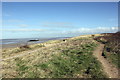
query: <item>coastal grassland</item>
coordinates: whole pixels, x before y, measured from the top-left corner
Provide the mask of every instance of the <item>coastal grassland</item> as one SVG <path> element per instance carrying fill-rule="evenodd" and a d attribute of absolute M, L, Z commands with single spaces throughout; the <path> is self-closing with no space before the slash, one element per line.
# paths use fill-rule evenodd
<path fill-rule="evenodd" d="M 15 78 L 105 78 L 106 76 L 103 72 L 101 66 L 101 65 L 97 60 L 92 54 L 93 51 L 98 44 L 91 38 L 87 37 L 89 38 L 76 38 L 68 39 L 65 41 L 60 40 L 62 41 L 58 42 L 55 43 L 56 45 L 48 47 L 46 46 L 42 49 L 34 52 L 31 54 L 21 57 L 20 57 L 13 59 L 5 61 L 4 60 L 3 69 L 3 77 L 8 78 L 10 77 Z M 54 44 L 54 41 L 53 43 L 50 44 Z M 15 74 L 12 74 L 13 73 Z"/>
<path fill-rule="evenodd" d="M 104 49 L 103 53 L 102 53 L 105 59 L 106 58 L 107 59 L 112 63 L 118 68 L 120 68 L 119 59 L 119 51 L 116 51 L 115 48 L 117 46 L 112 46 L 112 43 L 110 46 L 110 43 L 106 43 Z"/>
<path fill-rule="evenodd" d="M 52 40 L 42 43 L 34 44 L 30 45 L 26 45 L 14 48 L 9 48 L 1 49 L 2 53 L 2 58 L 6 58 L 10 57 L 21 54 L 22 52 L 26 52 L 27 50 L 27 52 L 33 50 L 39 49 L 40 48 L 47 47 L 53 45 L 60 44 L 58 43 L 63 43 L 63 40 Z M 81 37 L 70 38 L 74 40 L 75 39 L 80 39 L 78 38 L 82 39 L 82 38 L 83 37 L 83 40 L 84 39 L 84 40 L 87 39 L 88 36 L 85 37 L 84 35 L 84 38 L 83 36 L 82 36 L 82 37 Z M 68 41 L 70 40 L 68 39 L 64 39 Z M 24 48 L 24 46 L 25 46 L 25 47 Z"/>
<path fill-rule="evenodd" d="M 7 49 L 2 49 L 2 58 L 7 58 L 7 57 L 11 57 L 16 55 L 19 55 L 19 53 L 21 53 L 21 52 L 25 52 L 25 51 L 31 51 L 31 50 L 34 50 L 39 48 L 42 48 L 46 46 L 48 46 L 52 44 L 52 45 L 56 43 L 60 43 L 61 42 L 61 40 L 51 40 L 43 43 L 33 44 L 33 45 L 26 45 L 26 47 L 21 46 L 21 47 L 16 47 L 16 48 L 7 48 Z M 22 48 L 21 48 L 22 47 Z"/>
<path fill-rule="evenodd" d="M 112 34 L 107 34 L 101 37 L 99 37 L 98 36 L 97 41 L 102 43 L 105 44 L 104 50 L 102 54 L 103 57 L 104 55 L 104 59 L 105 58 L 111 63 L 115 66 L 120 69 L 120 65 L 119 58 L 120 54 L 119 56 L 120 50 L 119 52 L 120 46 L 120 38 L 119 37 L 120 33 L 114 33 Z"/>

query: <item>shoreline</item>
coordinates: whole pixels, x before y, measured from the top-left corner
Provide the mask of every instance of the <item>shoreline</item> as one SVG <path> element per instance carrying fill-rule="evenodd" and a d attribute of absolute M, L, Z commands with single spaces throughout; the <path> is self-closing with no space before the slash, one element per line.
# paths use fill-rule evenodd
<path fill-rule="evenodd" d="M 1 44 L 2 49 L 7 49 L 20 47 L 26 45 L 31 45 L 43 43 L 54 40 L 59 40 L 68 39 L 69 37 L 68 38 L 66 37 L 64 38 L 56 38 L 44 40 L 35 41 L 31 42 L 22 42 L 10 44 Z"/>
<path fill-rule="evenodd" d="M 4 49 L 15 48 L 25 45 L 30 45 L 42 43 L 47 42 L 45 41 L 40 41 L 42 42 L 34 43 L 36 42 L 32 43 L 26 43 L 28 42 L 24 43 L 20 43 L 10 44 L 2 44 L 2 49 Z"/>
<path fill-rule="evenodd" d="M 26 43 L 28 42 L 21 42 L 13 44 L 1 44 L 1 48 L 4 49 L 15 48 L 25 45 L 31 45 L 43 43 L 50 41 L 60 40 L 67 39 L 71 39 L 69 38 L 74 39 L 82 37 L 81 38 L 87 37 L 91 37 L 93 34 L 88 34 L 90 35 L 82 35 L 74 37 L 65 37 L 53 38 L 39 39 L 39 41 L 30 42 Z M 94 34 L 96 36 L 101 36 L 101 34 Z M 27 39 L 26 41 L 29 40 L 31 39 Z M 30 38 L 32 39 L 34 38 Z M 11 40 L 11 39 L 10 38 L 10 40 Z"/>

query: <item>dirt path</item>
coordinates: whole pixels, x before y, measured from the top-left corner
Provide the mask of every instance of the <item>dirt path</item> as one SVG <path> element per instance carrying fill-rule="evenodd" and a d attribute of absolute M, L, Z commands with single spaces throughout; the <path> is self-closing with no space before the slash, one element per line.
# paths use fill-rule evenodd
<path fill-rule="evenodd" d="M 109 63 L 109 61 L 105 59 L 102 55 L 102 52 L 104 48 L 104 44 L 100 44 L 93 53 L 93 54 L 101 63 L 103 67 L 103 69 L 110 79 L 111 78 L 118 78 L 118 69 L 114 67 L 113 66 L 113 65 Z"/>

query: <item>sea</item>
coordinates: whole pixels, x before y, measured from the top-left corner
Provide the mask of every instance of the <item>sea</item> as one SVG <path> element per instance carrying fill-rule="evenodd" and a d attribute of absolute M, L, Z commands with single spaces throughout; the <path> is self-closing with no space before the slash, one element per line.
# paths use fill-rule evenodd
<path fill-rule="evenodd" d="M 8 48 L 19 47 L 25 45 L 29 45 L 34 44 L 41 43 L 51 40 L 57 40 L 71 38 L 69 37 L 56 37 L 54 38 L 27 38 L 13 39 L 0 39 L 0 45 L 2 45 L 2 48 Z M 40 41 L 28 41 L 31 40 L 36 40 L 36 39 Z"/>

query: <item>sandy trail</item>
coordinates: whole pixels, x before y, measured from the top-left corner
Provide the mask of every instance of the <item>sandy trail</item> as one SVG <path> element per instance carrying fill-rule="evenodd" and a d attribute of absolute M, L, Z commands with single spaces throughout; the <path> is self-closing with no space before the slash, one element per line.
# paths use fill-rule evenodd
<path fill-rule="evenodd" d="M 93 54 L 101 63 L 103 67 L 104 72 L 106 73 L 109 78 L 118 78 L 118 69 L 115 67 L 110 63 L 109 62 L 109 61 L 105 59 L 102 55 L 103 50 L 104 48 L 104 44 L 100 44 L 93 53 Z"/>

